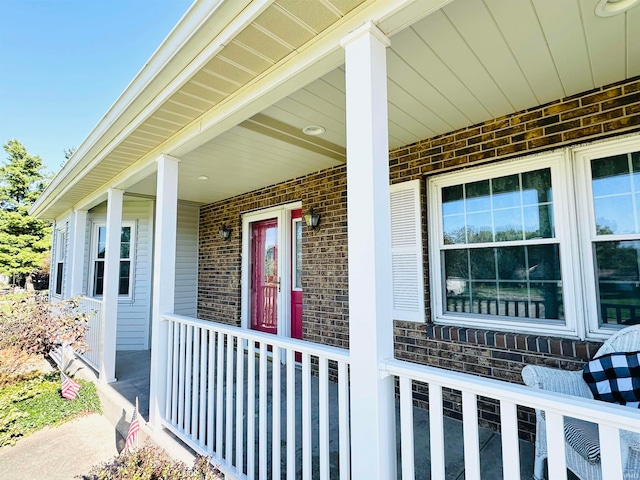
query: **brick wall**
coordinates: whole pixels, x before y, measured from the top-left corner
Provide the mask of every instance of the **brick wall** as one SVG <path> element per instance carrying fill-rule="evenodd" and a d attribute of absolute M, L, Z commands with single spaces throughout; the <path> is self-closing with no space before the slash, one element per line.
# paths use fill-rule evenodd
<path fill-rule="evenodd" d="M 347 245 L 346 180 L 346 167 L 339 166 L 203 207 L 200 214 L 198 317 L 235 325 L 240 325 L 241 305 L 241 270 L 242 214 L 278 205 L 301 201 L 304 213 L 311 208 L 321 215 L 321 228 L 312 231 L 303 223 L 303 339 L 348 349 Z M 230 240 L 224 241 L 218 235 L 218 231 L 223 222 L 232 229 Z"/>
<path fill-rule="evenodd" d="M 346 170 L 343 165 L 204 207 L 201 211 L 198 316 L 204 318 L 238 325 L 240 314 L 240 279 L 241 213 L 294 201 L 301 200 L 305 211 L 311 206 L 322 215 L 321 228 L 313 232 L 303 226 L 304 339 L 348 348 L 346 200 Z M 430 174 L 487 163 L 632 132 L 640 131 L 640 77 L 635 79 L 605 87 L 399 148 L 390 152 L 390 177 L 392 183 L 424 178 Z M 433 325 L 425 323 L 395 322 L 395 356 L 400 359 L 520 383 L 520 371 L 525 364 L 537 364 L 566 369 L 579 369 L 584 361 L 592 357 L 600 344 L 540 336 Z M 498 428 L 498 406 L 489 401 L 483 401 L 479 420 L 483 425 Z M 426 319 L 430 319 L 429 302 L 427 231 L 423 221 L 425 269 Z M 522 436 L 530 438 L 534 418 L 532 412 L 523 410 L 520 414 Z M 444 405 L 451 416 L 459 416 L 460 400 L 455 394 L 448 393 Z M 231 242 L 223 242 L 216 233 L 223 221 L 233 229 Z M 415 395 L 418 402 L 427 402 L 425 389 L 416 384 Z M 422 191 L 423 218 L 426 218 L 426 194 L 424 181 Z"/>

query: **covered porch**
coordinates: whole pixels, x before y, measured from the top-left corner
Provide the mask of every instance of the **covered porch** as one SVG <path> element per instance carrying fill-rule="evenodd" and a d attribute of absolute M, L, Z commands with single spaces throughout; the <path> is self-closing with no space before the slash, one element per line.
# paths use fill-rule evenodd
<path fill-rule="evenodd" d="M 211 455 L 229 478 L 446 478 L 517 477 L 532 466 L 519 437 L 533 434 L 534 410 L 546 411 L 550 479 L 566 477 L 564 415 L 597 423 L 602 447 L 601 470 L 611 478 L 624 478 L 619 429 L 640 430 L 640 417 L 635 410 L 532 390 L 519 385 L 522 365 L 528 362 L 573 369 L 592 357 L 598 343 L 618 328 L 592 308 L 599 295 L 581 284 L 581 272 L 597 271 L 589 261 L 591 217 L 576 219 L 576 204 L 587 197 L 591 158 L 621 163 L 631 178 L 638 147 L 640 60 L 633 34 L 640 29 L 640 8 L 607 20 L 595 11 L 597 2 L 392 1 L 334 1 L 313 2 L 308 10 L 295 2 L 222 2 L 220 11 L 210 2 L 197 2 L 128 92 L 114 110 L 115 119 L 84 144 L 34 210 L 54 217 L 69 228 L 69 266 L 71 295 L 85 293 L 85 308 L 94 310 L 92 361 L 103 382 L 118 385 L 118 324 L 125 308 L 136 306 L 134 294 L 145 288 L 150 351 L 149 425 L 170 431 L 198 452 Z M 124 218 L 124 205 L 135 198 L 151 204 L 147 264 L 122 246 L 139 225 Z M 188 227 L 193 243 L 181 243 L 182 206 L 198 210 L 197 220 Z M 104 210 L 104 228 L 91 238 L 88 216 L 97 208 Z M 457 300 L 463 293 L 471 301 L 473 289 L 484 291 L 494 304 Z M 470 258 L 479 251 L 490 267 L 478 275 Z M 510 268 L 496 266 L 504 251 L 516 258 Z M 636 290 L 628 278 L 616 294 Z M 638 231 L 611 240 L 633 242 Z M 635 314 L 620 314 L 620 323 L 636 321 Z M 319 215 L 319 224 L 305 223 L 304 215 Z M 88 255 L 88 242 L 98 245 L 94 257 Z M 494 179 L 509 187 L 494 192 Z M 179 271 L 192 275 L 182 285 Z M 470 208 L 476 199 L 490 206 Z M 474 184 L 481 168 L 482 189 Z"/>

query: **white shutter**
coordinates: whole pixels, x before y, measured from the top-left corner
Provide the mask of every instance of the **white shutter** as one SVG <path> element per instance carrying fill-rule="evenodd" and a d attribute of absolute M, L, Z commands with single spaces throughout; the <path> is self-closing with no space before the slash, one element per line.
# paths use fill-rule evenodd
<path fill-rule="evenodd" d="M 398 320 L 423 322 L 425 317 L 424 304 L 423 257 L 420 197 L 420 179 L 390 186 L 391 200 L 391 229 L 392 263 L 393 307 L 393 319 Z"/>

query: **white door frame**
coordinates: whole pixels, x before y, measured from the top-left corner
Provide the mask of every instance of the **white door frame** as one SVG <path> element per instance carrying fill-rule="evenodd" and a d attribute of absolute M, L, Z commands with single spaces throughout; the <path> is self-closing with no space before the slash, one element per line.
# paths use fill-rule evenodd
<path fill-rule="evenodd" d="M 278 264 L 280 280 L 280 290 L 278 294 L 277 329 L 277 336 L 290 337 L 291 312 L 289 307 L 291 300 L 291 262 L 289 257 L 291 249 L 291 226 L 292 210 L 302 209 L 302 202 L 299 201 L 243 214 L 242 219 L 242 247 L 241 280 L 241 328 L 250 329 L 251 285 L 250 271 L 251 251 L 250 224 L 259 221 L 274 218 L 278 220 Z"/>

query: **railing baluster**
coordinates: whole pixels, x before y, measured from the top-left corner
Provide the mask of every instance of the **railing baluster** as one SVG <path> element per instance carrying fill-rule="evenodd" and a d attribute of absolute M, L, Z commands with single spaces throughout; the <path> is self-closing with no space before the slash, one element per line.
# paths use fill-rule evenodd
<path fill-rule="evenodd" d="M 445 478 L 445 463 L 444 440 L 443 410 L 442 387 L 430 382 L 429 387 L 429 412 L 430 434 L 431 464 L 431 478 L 436 479 L 441 479 Z"/>
<path fill-rule="evenodd" d="M 181 324 L 180 331 L 181 334 L 179 368 L 180 371 L 179 376 L 179 384 L 178 407 L 178 416 L 177 427 L 183 429 L 184 413 L 185 383 L 186 379 L 185 374 L 186 364 L 185 366 L 186 359 L 185 354 L 187 341 L 185 340 L 187 328 L 187 324 Z"/>
<path fill-rule="evenodd" d="M 227 355 L 226 384 L 226 399 L 225 403 L 226 409 L 226 419 L 225 424 L 226 428 L 225 451 L 225 460 L 230 465 L 232 464 L 233 440 L 233 376 L 234 350 L 235 336 L 228 336 L 226 349 Z"/>
<path fill-rule="evenodd" d="M 187 326 L 186 347 L 186 351 L 185 362 L 186 364 L 184 380 L 185 385 L 184 400 L 184 407 L 185 411 L 184 416 L 184 424 L 183 428 L 186 435 L 190 435 L 190 430 L 191 410 L 190 405 L 192 386 L 192 366 L 193 358 L 192 354 L 193 340 L 193 326 Z"/>
<path fill-rule="evenodd" d="M 281 367 L 280 359 L 281 351 L 279 347 L 274 345 L 272 355 L 272 444 L 272 479 L 281 479 L 281 448 L 280 444 L 281 432 Z"/>
<path fill-rule="evenodd" d="M 515 403 L 504 401 L 500 401 L 501 433 L 503 468 L 503 480 L 514 480 L 520 478 L 520 462 L 518 432 L 517 407 Z"/>
<path fill-rule="evenodd" d="M 328 369 L 328 359 L 325 357 L 319 357 L 319 431 L 320 475 L 320 480 L 329 480 L 330 473 L 329 450 L 329 399 L 328 384 L 329 380 Z"/>
<path fill-rule="evenodd" d="M 208 336 L 208 340 L 207 344 L 208 348 L 207 383 L 207 449 L 208 455 L 213 455 L 214 449 L 214 445 L 215 429 L 216 425 L 214 417 L 214 402 L 215 356 L 215 332 L 210 329 Z"/>
<path fill-rule="evenodd" d="M 545 411 L 546 423 L 547 443 L 548 455 L 547 464 L 548 462 L 549 479 L 556 480 L 567 479 L 565 449 L 564 420 L 562 415 L 549 411 Z"/>
<path fill-rule="evenodd" d="M 223 415 L 223 396 L 224 362 L 224 342 L 225 334 L 218 332 L 216 382 L 217 380 L 216 394 L 216 440 L 215 451 L 218 457 L 222 457 L 223 453 Z"/>
<path fill-rule="evenodd" d="M 413 405 L 412 382 L 410 378 L 406 377 L 400 377 L 400 393 L 401 447 L 402 469 L 402 480 L 411 480 L 415 479 L 414 454 L 413 409 Z"/>
<path fill-rule="evenodd" d="M 286 354 L 287 394 L 286 406 L 287 412 L 287 464 L 287 480 L 295 480 L 296 470 L 295 445 L 295 404 L 296 400 L 295 395 L 295 353 L 292 349 L 288 349 Z"/>
<path fill-rule="evenodd" d="M 465 480 L 480 480 L 479 438 L 478 431 L 477 396 L 473 393 L 464 391 L 462 393 L 463 421 L 464 446 Z"/>
<path fill-rule="evenodd" d="M 311 367 L 310 354 L 304 352 L 302 355 L 302 443 L 302 476 L 303 480 L 311 480 L 312 476 L 312 457 L 311 453 L 312 445 L 311 388 Z"/>
<path fill-rule="evenodd" d="M 339 451 L 340 479 L 348 479 L 350 476 L 350 440 L 349 417 L 349 389 L 348 366 L 345 362 L 338 362 L 338 386 L 339 434 Z"/>
<path fill-rule="evenodd" d="M 247 437 L 246 441 L 247 449 L 247 479 L 255 479 L 255 476 L 255 424 L 255 342 L 251 339 L 248 343 L 247 356 L 248 367 L 247 382 Z"/>
<path fill-rule="evenodd" d="M 266 480 L 267 474 L 267 346 L 265 342 L 260 342 L 259 361 L 259 429 L 258 433 L 259 437 L 259 480 Z"/>
<path fill-rule="evenodd" d="M 244 445 L 245 443 L 244 430 L 244 360 L 245 356 L 244 341 L 241 337 L 237 337 L 236 364 L 236 449 L 236 468 L 240 473 L 244 473 Z"/>
<path fill-rule="evenodd" d="M 200 393 L 199 387 L 200 381 L 200 364 L 199 360 L 200 354 L 200 329 L 194 327 L 193 338 L 193 372 L 192 376 L 193 380 L 192 385 L 193 383 L 191 399 L 191 425 L 190 429 L 191 433 L 191 438 L 197 441 L 198 437 L 198 404 Z"/>
<path fill-rule="evenodd" d="M 206 384 L 207 374 L 207 330 L 203 328 L 200 331 L 200 383 L 199 416 L 198 437 L 198 441 L 201 448 L 205 448 L 206 438 L 206 418 L 207 396 L 207 388 Z"/>
<path fill-rule="evenodd" d="M 180 340 L 181 326 L 179 323 L 173 322 L 173 351 L 172 372 L 173 370 L 171 389 L 171 402 L 172 406 L 171 413 L 171 422 L 175 425 L 178 421 L 178 387 L 180 375 L 179 370 L 181 345 L 182 343 Z"/>
<path fill-rule="evenodd" d="M 601 466 L 604 477 L 605 471 L 607 480 L 623 480 L 623 466 L 621 460 L 620 432 L 617 428 L 605 425 L 599 425 L 599 434 L 601 450 Z M 630 476 L 627 478 L 634 478 Z"/>
<path fill-rule="evenodd" d="M 171 415 L 172 405 L 171 405 L 173 378 L 175 375 L 174 369 L 172 368 L 175 355 L 173 349 L 174 342 L 173 340 L 175 323 L 172 321 L 168 321 L 167 330 L 167 370 L 166 383 L 167 387 L 165 393 L 165 406 L 164 419 L 171 420 Z"/>

